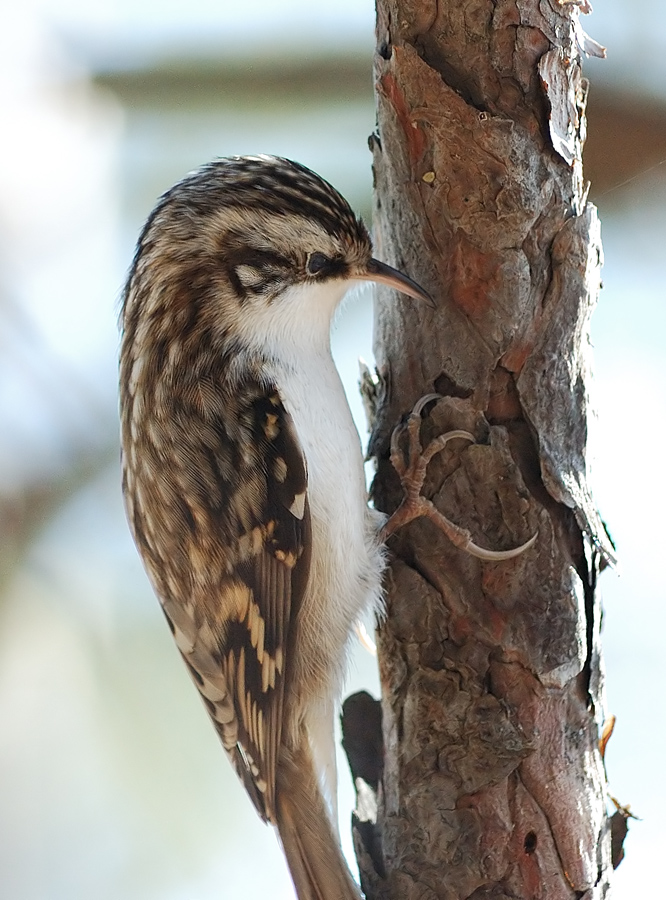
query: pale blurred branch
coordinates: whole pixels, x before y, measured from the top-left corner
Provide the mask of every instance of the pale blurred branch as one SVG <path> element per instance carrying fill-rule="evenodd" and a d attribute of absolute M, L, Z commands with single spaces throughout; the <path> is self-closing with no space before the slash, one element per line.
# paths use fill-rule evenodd
<path fill-rule="evenodd" d="M 118 442 L 116 433 L 110 429 L 107 441 L 94 446 L 89 443 L 73 448 L 69 460 L 60 470 L 47 474 L 41 474 L 18 485 L 10 492 L 0 493 L 0 597 L 17 567 L 24 558 L 34 539 L 66 502 L 119 458 Z"/>

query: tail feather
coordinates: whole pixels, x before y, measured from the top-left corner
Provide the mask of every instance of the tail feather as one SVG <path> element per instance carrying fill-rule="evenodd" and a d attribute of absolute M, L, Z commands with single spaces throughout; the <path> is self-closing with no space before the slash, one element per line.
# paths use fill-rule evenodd
<path fill-rule="evenodd" d="M 299 900 L 360 900 L 361 894 L 348 869 L 329 817 L 328 809 L 320 790 L 307 740 L 295 751 L 282 750 L 278 770 L 276 802 L 277 827 Z"/>

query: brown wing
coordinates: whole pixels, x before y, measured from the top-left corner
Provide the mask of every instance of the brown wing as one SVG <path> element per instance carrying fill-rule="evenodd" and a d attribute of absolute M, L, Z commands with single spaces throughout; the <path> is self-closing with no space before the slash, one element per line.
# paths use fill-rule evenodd
<path fill-rule="evenodd" d="M 276 391 L 257 380 L 247 382 L 225 397 L 216 386 L 199 380 L 194 389 L 182 388 L 175 403 L 173 417 L 160 436 L 161 423 L 146 410 L 144 428 L 147 445 L 141 454 L 125 454 L 125 486 L 135 537 L 177 643 L 233 763 L 262 818 L 275 820 L 275 772 L 281 736 L 285 681 L 289 665 L 289 644 L 294 618 L 304 592 L 309 570 L 310 530 L 305 463 L 292 421 Z"/>

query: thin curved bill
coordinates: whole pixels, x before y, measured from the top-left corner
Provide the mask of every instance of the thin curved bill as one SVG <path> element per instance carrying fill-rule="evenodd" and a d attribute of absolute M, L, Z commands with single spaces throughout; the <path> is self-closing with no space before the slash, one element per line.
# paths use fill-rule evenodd
<path fill-rule="evenodd" d="M 415 299 L 425 301 L 431 308 L 435 308 L 435 303 L 431 295 L 413 280 L 396 269 L 373 258 L 369 262 L 364 272 L 355 275 L 354 277 L 360 280 L 366 280 L 385 284 Z"/>

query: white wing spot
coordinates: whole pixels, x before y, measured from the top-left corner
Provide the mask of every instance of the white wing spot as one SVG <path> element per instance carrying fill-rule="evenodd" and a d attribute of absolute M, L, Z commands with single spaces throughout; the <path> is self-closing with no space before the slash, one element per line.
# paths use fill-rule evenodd
<path fill-rule="evenodd" d="M 305 491 L 295 495 L 289 510 L 294 516 L 300 520 L 302 520 L 304 515 L 306 495 Z"/>

